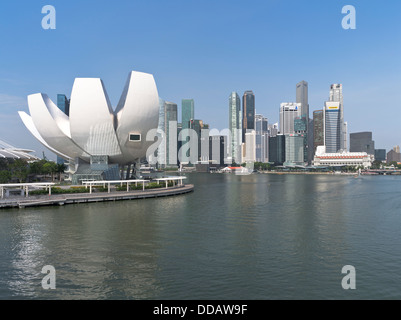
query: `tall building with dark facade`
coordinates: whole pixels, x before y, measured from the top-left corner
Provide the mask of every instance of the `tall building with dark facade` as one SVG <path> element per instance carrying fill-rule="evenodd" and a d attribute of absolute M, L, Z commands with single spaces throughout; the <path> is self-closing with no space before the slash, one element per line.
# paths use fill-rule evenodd
<path fill-rule="evenodd" d="M 254 130 L 255 128 L 255 96 L 253 92 L 251 91 L 245 91 L 245 92 L 242 99 L 243 108 L 242 113 L 242 142 L 245 142 L 245 135 L 247 130 Z"/>
<path fill-rule="evenodd" d="M 63 94 L 57 94 L 57 106 L 62 112 L 68 116 L 69 116 L 70 102 L 70 100 Z M 60 164 L 65 164 L 65 160 L 59 156 L 57 156 L 57 163 Z"/>
<path fill-rule="evenodd" d="M 372 139 L 372 132 L 359 132 L 355 133 L 351 133 L 350 136 L 350 152 L 365 152 L 369 154 L 374 155 L 375 153 L 375 144 L 373 140 Z"/>
<path fill-rule="evenodd" d="M 269 137 L 269 161 L 270 163 L 274 163 L 274 165 L 283 165 L 286 159 L 286 155 L 285 153 L 286 149 L 285 140 L 285 135 L 280 134 L 273 137 Z"/>
<path fill-rule="evenodd" d="M 69 116 L 70 102 L 64 94 L 57 94 L 57 107 L 62 111 L 68 116 Z"/>
<path fill-rule="evenodd" d="M 375 160 L 380 161 L 386 161 L 386 149 L 375 149 Z"/>
<path fill-rule="evenodd" d="M 318 146 L 323 146 L 324 144 L 324 120 L 323 116 L 324 114 L 323 110 L 317 110 L 313 112 L 313 154 L 315 154 Z"/>

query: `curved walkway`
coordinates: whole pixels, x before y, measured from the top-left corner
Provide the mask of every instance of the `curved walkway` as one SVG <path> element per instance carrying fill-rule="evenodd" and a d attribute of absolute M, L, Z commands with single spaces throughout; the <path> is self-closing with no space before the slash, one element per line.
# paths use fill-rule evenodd
<path fill-rule="evenodd" d="M 194 191 L 194 186 L 190 184 L 186 185 L 166 188 L 149 189 L 144 191 L 140 190 L 131 191 L 127 192 L 123 191 L 117 191 L 108 193 L 104 192 L 72 194 L 63 194 L 59 195 L 31 196 L 27 198 L 17 198 L 0 201 L 0 208 L 22 208 L 36 206 L 41 206 L 60 205 L 82 203 L 127 200 L 162 197 L 177 195 L 188 193 Z"/>

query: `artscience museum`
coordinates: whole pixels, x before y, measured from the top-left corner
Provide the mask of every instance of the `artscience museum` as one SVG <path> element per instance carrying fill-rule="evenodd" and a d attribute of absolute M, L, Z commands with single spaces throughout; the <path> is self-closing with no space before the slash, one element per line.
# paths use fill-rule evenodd
<path fill-rule="evenodd" d="M 159 107 L 159 101 L 157 89 L 153 75 L 141 72 L 131 71 L 117 106 L 114 111 L 102 80 L 98 78 L 76 78 L 73 85 L 68 115 L 61 111 L 46 94 L 40 93 L 33 94 L 28 96 L 29 115 L 21 110 L 19 114 L 26 127 L 34 137 L 50 150 L 60 157 L 68 161 L 68 172 L 73 183 L 86 179 L 120 179 L 124 167 L 126 176 L 130 176 L 133 165 L 146 155 L 146 151 L 153 142 L 145 139 L 148 131 L 158 127 Z"/>

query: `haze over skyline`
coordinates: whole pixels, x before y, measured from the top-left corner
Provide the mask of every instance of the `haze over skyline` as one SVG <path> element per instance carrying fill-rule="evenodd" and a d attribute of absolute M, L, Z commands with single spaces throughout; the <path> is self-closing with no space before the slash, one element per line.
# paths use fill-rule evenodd
<path fill-rule="evenodd" d="M 309 83 L 309 118 L 317 109 L 322 109 L 329 96 L 330 84 L 343 83 L 344 105 L 344 117 L 348 124 L 348 132 L 372 131 L 377 148 L 391 149 L 394 145 L 401 144 L 401 133 L 399 129 L 401 90 L 401 45 L 398 40 L 401 34 L 401 2 L 396 0 L 381 3 L 374 1 L 312 1 L 302 2 L 289 0 L 259 1 L 141 1 L 87 1 L 77 4 L 55 0 L 50 2 L 38 1 L 8 1 L 0 3 L 0 34 L 2 41 L 0 65 L 0 139 L 19 147 L 34 149 L 40 157 L 45 150 L 46 156 L 51 157 L 51 153 L 33 138 L 19 118 L 17 111 L 28 111 L 26 95 L 40 92 L 45 93 L 55 102 L 58 92 L 70 96 L 74 77 L 97 77 L 102 79 L 113 106 L 117 105 L 129 71 L 135 70 L 153 74 L 161 98 L 177 103 L 181 115 L 181 99 L 195 99 L 195 119 L 201 119 L 212 128 L 223 129 L 228 127 L 228 97 L 235 90 L 241 97 L 246 90 L 252 90 L 255 95 L 256 113 L 265 115 L 271 123 L 278 122 L 280 102 L 295 102 L 295 86 L 301 79 Z M 56 7 L 56 30 L 45 30 L 41 28 L 42 8 L 46 3 Z M 340 24 L 344 16 L 340 10 L 349 3 L 356 8 L 356 30 L 344 30 Z"/>

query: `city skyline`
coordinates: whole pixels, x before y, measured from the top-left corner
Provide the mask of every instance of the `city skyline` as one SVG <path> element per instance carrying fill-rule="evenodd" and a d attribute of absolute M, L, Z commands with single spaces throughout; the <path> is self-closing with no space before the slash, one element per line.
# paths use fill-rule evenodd
<path fill-rule="evenodd" d="M 372 131 L 377 148 L 391 149 L 395 145 L 401 144 L 401 134 L 396 131 L 401 111 L 398 107 L 401 65 L 398 61 L 401 45 L 393 41 L 394 33 L 400 30 L 396 22 L 400 17 L 401 3 L 390 0 L 385 7 L 386 14 L 377 15 L 376 4 L 354 1 L 358 21 L 356 30 L 344 30 L 341 26 L 341 3 L 298 3 L 294 1 L 254 1 L 244 19 L 249 23 L 238 26 L 231 23 L 240 16 L 245 3 L 222 1 L 213 5 L 213 11 L 207 10 L 208 6 L 195 2 L 174 1 L 168 5 L 160 1 L 147 3 L 120 1 L 114 7 L 103 1 L 96 2 L 96 15 L 88 16 L 94 4 L 84 3 L 77 9 L 56 1 L 54 5 L 57 11 L 57 29 L 44 31 L 40 25 L 42 17 L 40 3 L 26 2 L 24 6 L 10 2 L 1 4 L 0 31 L 6 50 L 2 51 L 0 79 L 0 138 L 18 147 L 32 147 L 40 157 L 43 150 L 49 158 L 50 153 L 34 141 L 18 117 L 17 110 L 27 111 L 27 95 L 46 91 L 55 102 L 57 94 L 64 94 L 70 99 L 72 85 L 75 77 L 98 77 L 103 79 L 107 87 L 112 107 L 116 107 L 126 70 L 133 69 L 154 74 L 159 90 L 159 97 L 178 104 L 184 99 L 194 99 L 197 107 L 197 119 L 203 119 L 212 128 L 223 129 L 227 127 L 227 95 L 234 90 L 241 96 L 246 90 L 252 90 L 256 97 L 255 112 L 268 118 L 269 123 L 276 123 L 279 119 L 277 110 L 283 101 L 296 101 L 294 85 L 303 80 L 308 81 L 309 118 L 317 110 L 321 110 L 329 99 L 327 87 L 335 82 L 343 84 L 345 119 L 348 123 L 348 134 L 354 132 Z M 296 17 L 301 12 L 305 18 L 302 26 L 282 23 L 282 18 Z M 179 21 L 160 28 L 160 22 L 167 14 Z M 239 47 L 237 42 L 246 35 L 253 50 L 249 51 L 249 46 Z M 147 23 L 150 8 L 157 24 Z M 386 106 L 390 107 L 391 115 L 376 112 Z M 297 48 L 293 51 L 280 49 L 289 43 Z M 44 51 L 53 52 L 57 47 L 57 55 L 43 55 Z M 336 50 L 324 49 L 336 42 Z M 106 20 L 113 15 L 119 19 Z M 136 19 L 128 19 L 133 12 Z M 225 14 L 228 7 L 232 16 Z M 301 31 L 304 37 L 296 37 Z M 133 40 L 128 45 L 126 38 Z M 189 50 L 181 50 L 184 45 Z"/>

